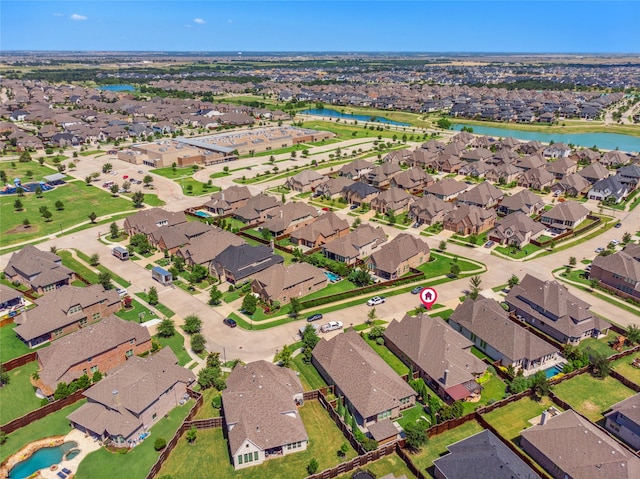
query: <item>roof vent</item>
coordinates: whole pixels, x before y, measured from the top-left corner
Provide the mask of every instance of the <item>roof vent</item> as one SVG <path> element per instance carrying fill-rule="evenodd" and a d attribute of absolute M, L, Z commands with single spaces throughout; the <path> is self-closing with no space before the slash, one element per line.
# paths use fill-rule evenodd
<path fill-rule="evenodd" d="M 114 396 L 118 394 L 120 392 L 116 389 L 115 388 L 112 392 L 112 393 Z"/>

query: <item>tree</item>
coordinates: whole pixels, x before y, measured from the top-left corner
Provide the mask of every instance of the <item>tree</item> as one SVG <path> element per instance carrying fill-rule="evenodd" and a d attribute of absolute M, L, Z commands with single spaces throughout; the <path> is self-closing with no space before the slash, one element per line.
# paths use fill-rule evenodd
<path fill-rule="evenodd" d="M 92 383 L 94 384 L 100 381 L 102 378 L 103 377 L 101 372 L 99 371 L 95 371 L 92 376 Z"/>
<path fill-rule="evenodd" d="M 129 181 L 124 181 L 122 187 L 123 189 L 128 192 L 130 190 L 131 184 Z"/>
<path fill-rule="evenodd" d="M 113 167 L 111 163 L 105 163 L 102 168 L 102 172 L 105 173 L 107 173 L 113 169 Z"/>
<path fill-rule="evenodd" d="M 374 307 L 372 308 L 371 308 L 367 314 L 367 324 L 371 324 L 375 321 L 376 317 L 376 308 Z"/>
<path fill-rule="evenodd" d="M 115 183 L 110 187 L 110 191 L 114 197 L 117 196 L 118 192 L 120 188 L 118 184 L 116 183 Z"/>
<path fill-rule="evenodd" d="M 383 337 L 385 330 L 384 326 L 377 325 L 373 326 L 371 330 L 369 331 L 367 335 L 369 339 L 374 340 Z"/>
<path fill-rule="evenodd" d="M 203 352 L 205 348 L 205 339 L 203 335 L 199 333 L 197 333 L 192 335 L 191 340 L 191 347 L 194 352 L 198 354 Z"/>
<path fill-rule="evenodd" d="M 461 270 L 459 265 L 456 263 L 455 263 L 451 265 L 450 270 L 450 275 L 455 278 L 459 275 L 460 271 Z"/>
<path fill-rule="evenodd" d="M 149 304 L 154 305 L 158 303 L 158 294 L 157 290 L 155 286 L 152 286 L 149 290 L 147 298 Z"/>
<path fill-rule="evenodd" d="M 519 278 L 514 274 L 512 274 L 510 278 L 508 280 L 508 284 L 509 288 L 512 288 L 518 285 L 519 283 Z"/>
<path fill-rule="evenodd" d="M 271 240 L 272 236 L 272 234 L 270 230 L 266 228 L 262 228 L 261 231 L 261 235 L 264 240 L 267 241 Z"/>
<path fill-rule="evenodd" d="M 133 193 L 132 197 L 132 201 L 133 203 L 135 208 L 141 208 L 144 202 L 144 195 L 141 191 L 137 191 Z"/>
<path fill-rule="evenodd" d="M 187 431 L 186 438 L 187 442 L 191 444 L 194 443 L 197 437 L 197 429 L 193 426 Z"/>
<path fill-rule="evenodd" d="M 165 448 L 167 443 L 166 444 L 166 440 L 163 438 L 160 437 L 156 439 L 154 443 L 154 449 L 157 451 L 159 451 Z"/>
<path fill-rule="evenodd" d="M 415 452 L 419 451 L 426 442 L 428 438 L 426 433 L 427 425 L 423 419 L 416 422 L 409 422 L 404 426 L 405 436 L 405 443 L 409 449 Z"/>
<path fill-rule="evenodd" d="M 349 449 L 348 444 L 345 442 L 343 442 L 337 452 L 337 455 L 342 458 L 343 457 L 345 457 Z"/>
<path fill-rule="evenodd" d="M 307 472 L 311 475 L 312 475 L 316 473 L 319 467 L 319 465 L 318 461 L 314 458 L 313 457 L 307 466 Z"/>
<path fill-rule="evenodd" d="M 625 244 L 629 243 L 631 239 L 631 235 L 629 232 L 625 232 L 622 237 L 622 242 Z"/>
<path fill-rule="evenodd" d="M 444 118 L 440 118 L 437 122 L 437 126 L 442 129 L 447 129 L 447 130 L 451 128 L 451 123 L 448 119 Z"/>
<path fill-rule="evenodd" d="M 63 399 L 69 396 L 72 392 L 70 389 L 69 385 L 63 382 L 59 382 L 61 383 L 58 383 L 56 389 L 54 393 L 54 399 L 56 400 Z"/>
<path fill-rule="evenodd" d="M 569 259 L 569 265 L 571 266 L 575 266 L 577 263 L 576 257 L 572 256 Z"/>
<path fill-rule="evenodd" d="M 111 273 L 107 271 L 103 271 L 105 272 L 101 272 L 98 276 L 98 280 L 99 284 L 101 284 L 105 290 L 108 290 L 113 288 L 113 286 L 111 282 L 112 276 L 111 278 Z"/>
<path fill-rule="evenodd" d="M 23 219 L 22 223 L 25 228 L 28 228 L 30 226 L 30 222 L 28 218 L 24 218 L 26 219 Z"/>
<path fill-rule="evenodd" d="M 181 328 L 188 334 L 192 334 L 199 333 L 201 329 L 202 324 L 202 320 L 195 314 L 191 314 L 186 317 L 184 324 Z"/>
<path fill-rule="evenodd" d="M 10 382 L 10 375 L 6 372 L 4 368 L 0 366 L 0 387 L 3 386 L 8 385 Z"/>
<path fill-rule="evenodd" d="M 442 251 L 444 251 L 446 250 L 447 242 L 444 240 L 442 240 L 439 245 L 439 249 Z"/>
<path fill-rule="evenodd" d="M 304 362 L 309 363 L 311 362 L 311 355 L 312 351 L 319 341 L 320 339 L 315 329 L 312 325 L 308 324 L 302 332 L 303 354 L 303 358 Z"/>
<path fill-rule="evenodd" d="M 45 221 L 48 222 L 49 222 L 52 216 L 52 213 L 47 209 L 45 209 L 41 214 L 44 219 L 45 217 Z"/>
<path fill-rule="evenodd" d="M 150 175 L 146 175 L 145 177 L 144 175 L 143 182 L 145 187 L 149 187 L 153 181 L 153 177 Z"/>
<path fill-rule="evenodd" d="M 290 314 L 293 318 L 297 318 L 302 308 L 300 300 L 298 298 L 292 297 L 290 300 Z"/>
<path fill-rule="evenodd" d="M 17 211 L 22 211 L 23 209 L 23 205 L 22 201 L 18 198 L 14 201 L 14 209 Z"/>
<path fill-rule="evenodd" d="M 158 325 L 157 334 L 162 337 L 171 337 L 175 335 L 175 326 L 173 321 L 169 319 L 165 319 Z"/>
<path fill-rule="evenodd" d="M 549 393 L 550 389 L 550 385 L 549 380 L 546 376 L 545 371 L 539 371 L 530 378 L 530 385 L 533 390 L 534 394 L 539 398 L 541 398 Z"/>
<path fill-rule="evenodd" d="M 39 186 L 37 186 L 35 192 L 37 198 L 40 198 L 44 195 L 42 195 L 43 191 L 41 187 Z"/>
<path fill-rule="evenodd" d="M 366 286 L 372 283 L 372 279 L 368 271 L 364 267 L 354 269 L 349 275 L 347 279 L 358 286 Z"/>
<path fill-rule="evenodd" d="M 100 259 L 98 254 L 96 253 L 94 254 L 92 254 L 89 259 L 89 264 L 94 267 L 99 265 L 100 263 Z"/>
<path fill-rule="evenodd" d="M 20 186 L 16 188 L 16 192 L 18 197 L 23 197 L 25 192 L 25 189 L 22 187 Z"/>
<path fill-rule="evenodd" d="M 529 388 L 529 380 L 521 375 L 516 375 L 509 384 L 509 391 L 514 394 L 517 394 Z"/>
<path fill-rule="evenodd" d="M 220 304 L 223 295 L 221 291 L 220 292 L 216 285 L 213 285 L 210 290 L 210 294 L 209 303 L 211 305 L 216 305 Z"/>
<path fill-rule="evenodd" d="M 597 288 L 599 284 L 599 280 L 596 278 L 591 278 L 589 281 L 589 282 L 591 289 L 593 289 Z"/>
<path fill-rule="evenodd" d="M 186 262 L 185 263 L 185 259 L 181 256 L 175 256 L 173 260 L 173 266 L 180 272 L 184 271 Z"/>
<path fill-rule="evenodd" d="M 135 248 L 142 254 L 146 254 L 152 250 L 152 247 L 148 240 L 145 234 L 138 233 L 133 235 L 130 239 L 130 244 Z"/>
<path fill-rule="evenodd" d="M 472 289 L 479 289 L 480 286 L 482 282 L 482 280 L 479 275 L 475 275 L 471 277 L 469 283 Z"/>
<path fill-rule="evenodd" d="M 257 308 L 257 299 L 251 292 L 244 297 L 241 307 L 244 312 L 250 316 L 254 314 Z"/>
<path fill-rule="evenodd" d="M 594 376 L 598 378 L 602 379 L 606 378 L 609 374 L 611 370 L 611 366 L 607 357 L 605 354 L 598 351 L 593 350 L 589 352 L 589 361 L 591 365 Z"/>
<path fill-rule="evenodd" d="M 91 175 L 87 175 L 84 180 L 87 186 L 90 186 L 92 181 L 92 177 Z"/>
<path fill-rule="evenodd" d="M 117 239 L 119 235 L 119 229 L 116 223 L 114 222 L 113 221 L 110 225 L 110 238 L 113 239 Z"/>
<path fill-rule="evenodd" d="M 192 279 L 194 284 L 200 283 L 206 278 L 208 274 L 208 270 L 205 266 L 198 264 L 194 264 L 191 270 L 190 279 Z"/>
<path fill-rule="evenodd" d="M 636 344 L 640 343 L 640 328 L 635 324 L 631 324 L 627 329 L 627 341 L 632 344 Z"/>
<path fill-rule="evenodd" d="M 32 161 L 32 158 L 29 152 L 25 150 L 25 151 L 22 152 L 19 158 L 19 162 L 22 163 L 24 163 Z"/>
<path fill-rule="evenodd" d="M 291 365 L 293 358 L 293 348 L 285 344 L 280 351 L 276 354 L 274 358 L 274 362 L 278 362 L 281 366 L 285 367 L 289 367 Z"/>

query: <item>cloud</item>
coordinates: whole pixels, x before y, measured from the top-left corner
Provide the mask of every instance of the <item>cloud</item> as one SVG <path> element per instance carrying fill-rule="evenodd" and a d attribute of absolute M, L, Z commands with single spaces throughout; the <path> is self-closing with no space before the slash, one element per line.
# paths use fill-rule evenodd
<path fill-rule="evenodd" d="M 88 17 L 83 15 L 75 14 L 75 13 L 70 16 L 70 17 L 71 20 L 76 21 L 84 21 L 88 19 Z"/>
<path fill-rule="evenodd" d="M 207 23 L 206 22 L 206 21 L 200 18 L 196 18 L 192 21 L 194 21 L 194 23 L 202 25 Z"/>

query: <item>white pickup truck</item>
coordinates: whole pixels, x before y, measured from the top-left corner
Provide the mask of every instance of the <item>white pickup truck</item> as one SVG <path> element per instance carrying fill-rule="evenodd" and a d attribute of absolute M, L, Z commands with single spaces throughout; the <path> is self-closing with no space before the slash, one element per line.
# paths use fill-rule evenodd
<path fill-rule="evenodd" d="M 328 323 L 324 324 L 321 328 L 321 332 L 323 332 L 323 333 L 335 330 L 342 329 L 343 325 L 343 323 L 339 321 L 331 321 Z"/>

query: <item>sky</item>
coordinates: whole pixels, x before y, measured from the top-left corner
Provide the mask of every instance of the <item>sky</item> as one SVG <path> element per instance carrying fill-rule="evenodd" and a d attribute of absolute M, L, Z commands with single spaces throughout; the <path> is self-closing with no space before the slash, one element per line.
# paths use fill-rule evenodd
<path fill-rule="evenodd" d="M 123 51 L 227 51 L 312 52 L 316 51 L 355 52 L 483 52 L 546 53 L 640 53 L 640 1 L 539 0 L 527 1 L 510 0 L 494 1 L 470 0 L 419 1 L 364 0 L 348 1 L 298 0 L 281 1 L 261 0 L 196 1 L 116 0 L 89 1 L 81 0 L 1 0 L 0 5 L 0 50 Z"/>

